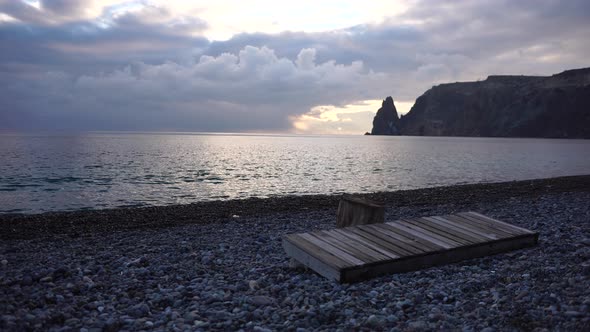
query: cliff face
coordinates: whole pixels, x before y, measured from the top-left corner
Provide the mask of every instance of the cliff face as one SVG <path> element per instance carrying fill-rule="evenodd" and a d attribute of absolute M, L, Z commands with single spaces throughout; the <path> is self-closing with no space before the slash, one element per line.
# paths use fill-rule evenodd
<path fill-rule="evenodd" d="M 590 68 L 566 71 L 549 77 L 525 76 L 490 76 L 485 81 L 444 84 L 433 87 L 417 99 L 410 112 L 399 120 L 397 127 L 401 135 L 452 136 L 538 137 L 573 138 L 590 138 Z"/>
<path fill-rule="evenodd" d="M 382 101 L 382 106 L 377 112 L 374 118 L 373 123 L 373 127 L 370 135 L 400 135 L 399 124 L 400 120 L 398 116 L 397 111 L 395 107 L 394 102 L 391 96 Z"/>

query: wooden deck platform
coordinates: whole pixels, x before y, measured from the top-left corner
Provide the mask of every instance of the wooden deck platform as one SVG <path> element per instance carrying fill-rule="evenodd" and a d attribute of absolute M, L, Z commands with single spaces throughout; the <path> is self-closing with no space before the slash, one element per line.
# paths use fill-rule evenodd
<path fill-rule="evenodd" d="M 475 212 L 466 212 L 452 215 L 415 218 L 377 224 L 354 226 L 336 229 L 286 235 L 283 239 L 283 246 L 287 254 L 306 266 L 326 277 L 344 283 L 354 282 L 385 274 L 405 272 L 513 250 L 536 245 L 538 241 L 538 233 L 499 221 Z"/>

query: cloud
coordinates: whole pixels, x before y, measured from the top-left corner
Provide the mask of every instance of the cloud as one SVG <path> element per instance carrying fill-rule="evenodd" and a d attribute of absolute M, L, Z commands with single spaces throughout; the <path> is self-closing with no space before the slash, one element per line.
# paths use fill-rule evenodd
<path fill-rule="evenodd" d="M 30 2 L 18 0 L 0 0 L 0 11 L 10 16 L 23 22 L 46 25 L 50 25 L 62 23 L 67 21 L 76 20 L 85 16 L 86 10 L 94 1 L 88 0 L 45 0 L 34 2 Z"/>
<path fill-rule="evenodd" d="M 435 83 L 482 79 L 491 74 L 552 74 L 566 69 L 588 66 L 587 58 L 590 53 L 590 2 L 578 0 L 564 2 L 548 0 L 530 1 L 417 1 L 404 12 L 398 11 L 389 18 L 333 30 L 240 33 L 225 41 L 209 41 L 204 34 L 214 28 L 191 9 L 180 15 L 178 8 L 145 1 L 110 2 L 106 6 L 94 1 L 40 1 L 37 7 L 21 1 L 0 0 L 0 50 L 0 127 L 12 128 L 152 130 L 285 131 L 305 119 L 310 130 L 353 130 L 348 120 L 365 121 L 376 110 L 370 102 L 359 112 L 347 113 L 349 106 L 363 101 L 380 100 L 389 95 L 406 106 Z M 370 130 L 370 121 L 362 125 Z"/>
<path fill-rule="evenodd" d="M 381 100 L 366 100 L 368 101 L 359 102 L 338 107 L 331 105 L 323 105 L 314 107 L 307 113 L 297 116 L 293 116 L 292 120 L 295 132 L 305 134 L 321 132 L 328 134 L 361 134 L 367 131 L 367 124 L 372 122 L 375 112 L 381 105 Z"/>
<path fill-rule="evenodd" d="M 148 5 L 124 9 L 117 7 L 107 7 L 101 16 L 96 19 L 62 23 L 58 25 L 45 25 L 36 19 L 25 22 L 0 22 L 0 71 L 13 71 L 15 67 L 24 70 L 35 70 L 39 72 L 56 71 L 64 71 L 71 74 L 94 73 L 119 69 L 133 62 L 160 63 L 167 61 L 192 61 L 198 50 L 208 46 L 209 40 L 197 34 L 206 28 L 206 22 L 193 17 L 174 16 L 165 8 Z M 26 6 L 32 11 L 42 11 L 20 2 L 20 6 Z M 0 6 L 0 12 L 6 7 Z M 19 4 L 18 1 L 9 4 Z"/>
<path fill-rule="evenodd" d="M 261 46 L 265 45 L 275 50 L 277 54 L 292 57 L 301 48 L 316 48 L 319 61 L 332 60 L 339 64 L 361 59 L 367 68 L 388 76 L 385 85 L 367 87 L 371 99 L 382 98 L 390 94 L 397 100 L 412 101 L 432 85 L 445 82 L 482 79 L 491 74 L 526 74 L 547 75 L 567 69 L 587 66 L 587 56 L 590 52 L 590 44 L 585 42 L 590 36 L 589 6 L 587 1 L 573 1 L 564 6 L 558 1 L 520 1 L 480 2 L 464 1 L 442 2 L 420 1 L 404 13 L 388 19 L 378 24 L 363 24 L 340 30 L 311 33 L 298 32 L 240 34 L 227 41 L 213 42 L 207 50 L 208 54 L 218 54 L 239 49 L 245 45 Z"/>
<path fill-rule="evenodd" d="M 314 107 L 307 113 L 297 116 L 291 118 L 295 132 L 303 134 L 323 133 L 330 134 L 345 134 L 358 135 L 369 131 L 374 117 L 377 111 L 382 105 L 383 100 L 364 100 L 362 101 L 340 106 L 328 105 L 322 105 Z M 398 115 L 406 114 L 414 103 L 396 100 L 395 104 Z"/>
<path fill-rule="evenodd" d="M 77 15 L 84 12 L 86 7 L 88 6 L 88 1 L 76 0 L 41 0 L 41 7 L 42 9 L 50 11 L 52 14 L 60 16 Z"/>
<path fill-rule="evenodd" d="M 358 84 L 371 85 L 382 76 L 366 69 L 362 62 L 354 62 L 347 65 L 337 64 L 332 61 L 317 64 L 314 60 L 315 49 L 302 49 L 295 60 L 279 57 L 269 48 L 247 46 L 237 54 L 225 53 L 215 57 L 205 55 L 193 63 L 185 64 L 170 62 L 154 65 L 139 62 L 119 70 L 97 75 L 72 76 L 64 72 L 52 72 L 30 80 L 20 80 L 19 86 L 13 86 L 10 78 L 0 80 L 0 86 L 11 96 L 10 100 L 3 99 L 2 109 L 10 109 L 28 118 L 19 125 L 25 129 L 37 129 L 43 126 L 50 126 L 57 129 L 117 129 L 136 128 L 155 129 L 232 131 L 237 130 L 290 130 L 290 117 L 307 112 L 310 108 L 324 101 L 336 105 L 351 102 L 358 97 Z"/>

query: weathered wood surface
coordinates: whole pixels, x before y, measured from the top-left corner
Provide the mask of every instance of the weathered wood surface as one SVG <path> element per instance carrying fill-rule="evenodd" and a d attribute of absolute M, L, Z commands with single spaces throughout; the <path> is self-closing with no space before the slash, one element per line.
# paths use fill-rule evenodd
<path fill-rule="evenodd" d="M 283 239 L 283 246 L 288 255 L 325 277 L 342 282 L 354 282 L 385 274 L 404 272 L 485 256 L 536 245 L 538 241 L 538 233 L 491 218 L 475 212 L 466 212 L 452 215 L 416 218 L 399 220 L 394 222 L 360 225 L 336 229 L 286 235 Z"/>
<path fill-rule="evenodd" d="M 383 205 L 368 200 L 350 196 L 343 196 L 339 203 L 337 214 L 337 220 L 336 227 L 338 228 L 377 223 L 383 223 L 384 221 L 385 209 Z"/>

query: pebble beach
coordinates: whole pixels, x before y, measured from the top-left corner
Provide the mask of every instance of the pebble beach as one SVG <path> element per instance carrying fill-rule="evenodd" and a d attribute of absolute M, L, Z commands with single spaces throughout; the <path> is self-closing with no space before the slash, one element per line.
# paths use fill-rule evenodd
<path fill-rule="evenodd" d="M 281 236 L 292 233 L 334 228 L 339 196 L 299 196 L 207 202 L 175 206 L 49 213 L 29 215 L 11 214 L 0 215 L 0 331 L 133 331 L 137 330 L 202 331 L 343 331 L 356 330 L 419 331 L 442 330 L 480 331 L 589 331 L 590 324 L 590 176 L 568 177 L 499 183 L 464 185 L 359 195 L 385 204 L 387 222 L 402 218 L 476 211 L 515 225 L 539 232 L 539 244 L 535 247 L 402 274 L 390 275 L 352 284 L 340 284 L 322 277 L 312 271 L 292 266 L 281 245 Z"/>

